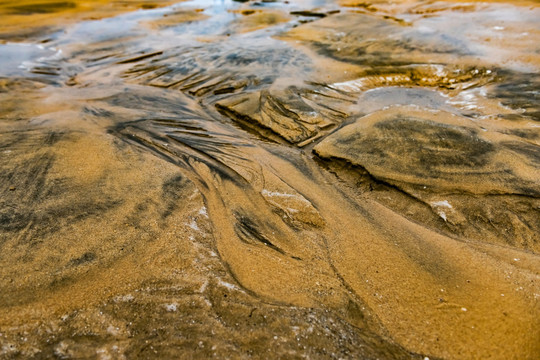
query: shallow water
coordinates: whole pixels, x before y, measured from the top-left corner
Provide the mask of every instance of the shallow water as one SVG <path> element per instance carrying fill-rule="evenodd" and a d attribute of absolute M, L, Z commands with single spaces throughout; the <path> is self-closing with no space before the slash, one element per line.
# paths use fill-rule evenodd
<path fill-rule="evenodd" d="M 539 2 L 329 1 L 244 2 L 226 1 L 34 1 L 0 2 L 0 358 L 356 358 L 533 359 L 540 351 L 540 45 Z"/>

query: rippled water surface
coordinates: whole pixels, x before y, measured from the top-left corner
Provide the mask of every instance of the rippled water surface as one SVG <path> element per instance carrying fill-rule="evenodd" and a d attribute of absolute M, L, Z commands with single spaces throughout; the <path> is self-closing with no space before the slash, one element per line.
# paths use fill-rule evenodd
<path fill-rule="evenodd" d="M 152 0 L 86 1 L 0 1 L 0 358 L 153 358 L 468 359 L 535 359 L 540 352 L 540 13 L 539 1 L 328 1 L 324 0 L 256 1 L 202 0 L 180 2 Z"/>

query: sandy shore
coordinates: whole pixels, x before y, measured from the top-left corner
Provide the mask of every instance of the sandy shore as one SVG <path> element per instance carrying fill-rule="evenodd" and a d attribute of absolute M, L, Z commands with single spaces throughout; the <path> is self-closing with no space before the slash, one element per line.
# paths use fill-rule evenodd
<path fill-rule="evenodd" d="M 540 351 L 540 97 L 540 35 L 538 2 L 387 1 L 347 2 L 172 2 L 168 1 L 76 2 L 25 1 L 0 3 L 0 296 L 0 358 L 185 358 L 436 359 L 533 359 Z"/>

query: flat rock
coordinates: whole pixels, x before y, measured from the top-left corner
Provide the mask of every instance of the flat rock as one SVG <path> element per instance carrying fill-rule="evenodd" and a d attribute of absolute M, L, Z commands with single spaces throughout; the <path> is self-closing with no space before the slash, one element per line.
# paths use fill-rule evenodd
<path fill-rule="evenodd" d="M 512 246 L 535 252 L 540 252 L 540 224 L 538 220 L 540 206 L 538 174 L 538 148 L 522 138 L 519 132 L 515 134 L 484 129 L 469 119 L 442 111 L 414 109 L 409 105 L 375 112 L 335 132 L 314 147 L 314 152 L 320 157 L 327 160 L 328 166 L 355 188 L 357 192 L 370 191 L 368 196 L 418 222 L 456 236 L 478 241 Z M 350 164 L 346 166 L 340 165 L 340 161 Z"/>
<path fill-rule="evenodd" d="M 364 168 L 374 177 L 392 183 L 407 184 L 413 187 L 466 192 L 474 194 L 507 193 L 534 196 L 540 196 L 540 187 L 536 180 L 538 174 L 534 164 L 538 160 L 535 152 L 527 151 L 529 145 L 512 142 L 513 146 L 521 150 L 509 148 L 505 142 L 498 139 L 505 139 L 492 134 L 483 135 L 481 129 L 468 119 L 440 111 L 425 111 L 412 109 L 408 107 L 398 107 L 373 113 L 360 119 L 330 135 L 314 148 L 315 153 L 324 158 L 339 158 Z"/>

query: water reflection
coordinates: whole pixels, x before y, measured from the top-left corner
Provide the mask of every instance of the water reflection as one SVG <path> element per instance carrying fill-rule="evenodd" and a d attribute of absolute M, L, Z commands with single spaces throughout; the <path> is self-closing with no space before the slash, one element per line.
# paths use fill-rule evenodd
<path fill-rule="evenodd" d="M 31 70 L 34 64 L 51 59 L 57 58 L 61 56 L 61 51 L 54 49 L 56 48 L 45 47 L 42 45 L 11 43 L 0 44 L 0 76 L 6 77 L 17 76 L 27 76 L 29 70 Z"/>

